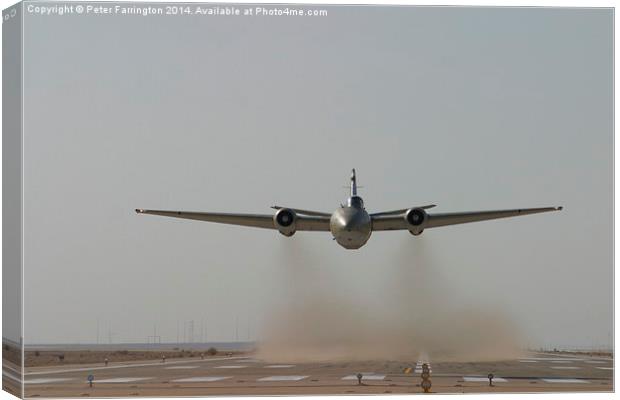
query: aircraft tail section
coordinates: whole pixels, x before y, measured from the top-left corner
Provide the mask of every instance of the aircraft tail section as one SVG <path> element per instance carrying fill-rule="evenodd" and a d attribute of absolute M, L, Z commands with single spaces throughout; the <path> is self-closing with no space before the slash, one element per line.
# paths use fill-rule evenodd
<path fill-rule="evenodd" d="M 351 187 L 351 197 L 356 196 L 357 196 L 357 190 L 356 177 L 356 173 L 355 169 L 352 169 L 351 182 L 350 189 Z"/>

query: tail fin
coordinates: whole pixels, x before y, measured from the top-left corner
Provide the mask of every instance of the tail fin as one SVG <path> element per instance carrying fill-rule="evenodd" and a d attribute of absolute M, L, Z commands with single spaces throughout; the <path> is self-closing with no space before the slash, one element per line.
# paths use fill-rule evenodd
<path fill-rule="evenodd" d="M 351 187 L 350 185 L 351 192 L 351 196 L 357 196 L 357 192 L 356 175 L 355 169 L 352 169 L 351 182 Z"/>

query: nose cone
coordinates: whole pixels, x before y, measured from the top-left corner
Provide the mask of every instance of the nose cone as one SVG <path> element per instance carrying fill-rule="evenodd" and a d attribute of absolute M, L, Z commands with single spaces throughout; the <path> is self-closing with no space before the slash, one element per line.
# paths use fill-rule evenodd
<path fill-rule="evenodd" d="M 333 235 L 337 242 L 342 246 L 348 249 L 355 249 L 359 248 L 365 244 L 369 238 L 371 233 L 371 224 L 369 215 L 363 210 L 348 207 L 344 207 L 333 213 L 330 222 L 330 228 Z"/>
<path fill-rule="evenodd" d="M 331 217 L 330 222 L 332 230 L 333 234 L 335 229 L 338 231 L 350 229 L 354 226 L 355 220 L 355 211 L 348 207 L 344 207 L 346 208 L 341 208 L 334 212 Z"/>

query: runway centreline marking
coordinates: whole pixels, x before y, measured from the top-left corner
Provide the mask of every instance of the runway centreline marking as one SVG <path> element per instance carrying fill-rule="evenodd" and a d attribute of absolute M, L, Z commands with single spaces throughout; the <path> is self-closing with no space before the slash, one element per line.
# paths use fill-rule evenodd
<path fill-rule="evenodd" d="M 219 381 L 232 378 L 233 377 L 227 376 L 208 376 L 204 377 L 195 377 L 172 380 L 172 382 L 184 382 L 188 383 L 195 382 L 212 382 Z"/>
<path fill-rule="evenodd" d="M 581 369 L 581 367 L 571 366 L 558 366 L 554 367 L 549 367 L 552 369 L 568 370 L 572 370 Z"/>
<path fill-rule="evenodd" d="M 538 363 L 538 361 L 532 360 L 518 360 L 518 362 L 523 363 Z"/>
<path fill-rule="evenodd" d="M 362 374 L 362 380 L 384 380 L 386 376 L 387 375 L 380 375 L 376 374 L 370 375 L 366 375 Z M 342 380 L 358 380 L 357 375 L 349 375 L 342 378 L 340 379 Z"/>
<path fill-rule="evenodd" d="M 36 378 L 34 379 L 25 381 L 25 384 L 39 384 L 52 383 L 68 381 L 74 380 L 76 378 Z"/>
<path fill-rule="evenodd" d="M 587 380 L 582 379 L 566 378 L 547 378 L 541 380 L 547 383 L 591 383 Z"/>
<path fill-rule="evenodd" d="M 47 375 L 65 373 L 87 371 L 102 370 L 124 368 L 137 368 L 142 367 L 165 366 L 172 364 L 182 364 L 204 362 L 211 362 L 233 360 L 241 360 L 247 357 L 226 357 L 224 358 L 218 358 L 210 359 L 170 361 L 163 363 L 161 361 L 157 362 L 134 364 L 125 364 L 109 366 L 89 367 L 84 367 L 68 369 L 56 370 L 35 371 L 27 372 L 23 375 Z"/>
<path fill-rule="evenodd" d="M 273 376 L 265 377 L 257 379 L 257 381 L 297 381 L 302 380 L 309 377 L 310 376 L 303 376 L 294 375 L 290 376 Z"/>
<path fill-rule="evenodd" d="M 592 364 L 606 364 L 609 362 L 607 361 L 585 361 L 585 363 Z"/>
<path fill-rule="evenodd" d="M 612 370 L 615 368 L 611 367 L 596 367 L 597 369 L 606 370 Z"/>
<path fill-rule="evenodd" d="M 558 360 L 554 361 L 551 361 L 551 363 L 571 363 L 574 361 L 568 360 Z"/>
<path fill-rule="evenodd" d="M 296 366 L 294 365 L 288 365 L 281 364 L 283 365 L 270 365 L 263 367 L 266 368 L 291 368 Z"/>
<path fill-rule="evenodd" d="M 430 373 L 432 374 L 432 369 L 430 361 L 429 363 L 428 356 L 425 354 L 421 354 L 417 362 L 415 367 L 414 374 L 422 374 L 423 372 L 423 364 L 427 364 L 429 372 Z"/>
<path fill-rule="evenodd" d="M 223 366 L 216 366 L 212 368 L 227 369 L 236 369 L 247 368 L 247 366 L 245 365 L 227 365 Z"/>
<path fill-rule="evenodd" d="M 118 378 L 112 378 L 100 380 L 96 380 L 92 381 L 96 384 L 97 383 L 126 383 L 146 380 L 153 379 L 153 377 L 122 377 Z"/>
<path fill-rule="evenodd" d="M 173 366 L 169 367 L 164 368 L 168 370 L 175 369 L 175 370 L 182 369 L 192 369 L 199 368 L 196 366 Z"/>

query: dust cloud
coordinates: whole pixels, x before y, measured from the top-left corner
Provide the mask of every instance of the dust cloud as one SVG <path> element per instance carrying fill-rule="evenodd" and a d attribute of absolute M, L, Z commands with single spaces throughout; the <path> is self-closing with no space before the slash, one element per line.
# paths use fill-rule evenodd
<path fill-rule="evenodd" d="M 282 268 L 283 284 L 276 295 L 272 313 L 267 317 L 258 350 L 259 357 L 272 361 L 397 360 L 412 360 L 424 355 L 435 361 L 492 361 L 513 358 L 520 354 L 516 328 L 504 315 L 502 311 L 486 305 L 466 304 L 448 284 L 454 284 L 439 274 L 433 251 L 421 237 L 404 241 L 397 252 L 383 260 L 381 265 L 369 262 L 351 267 L 345 264 L 346 257 L 337 260 L 320 254 L 299 239 L 284 245 L 282 251 Z M 356 279 L 350 279 L 352 270 L 346 268 L 355 268 Z M 350 287 L 363 282 L 365 287 Z M 381 268 L 380 280 L 376 268 Z"/>

